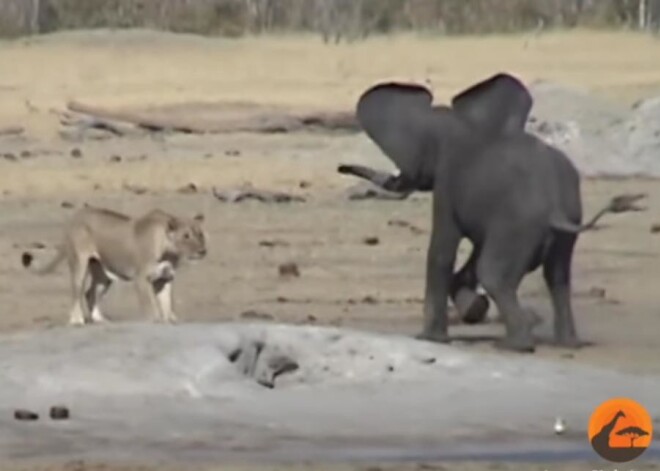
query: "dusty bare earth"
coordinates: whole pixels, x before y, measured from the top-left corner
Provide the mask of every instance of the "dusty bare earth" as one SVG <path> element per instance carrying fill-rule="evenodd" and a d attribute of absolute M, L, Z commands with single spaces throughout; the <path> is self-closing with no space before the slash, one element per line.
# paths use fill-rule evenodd
<path fill-rule="evenodd" d="M 138 131 L 122 137 L 90 132 L 79 138 L 63 133 L 55 110 L 63 111 L 67 100 L 77 99 L 105 106 L 139 106 L 243 100 L 259 103 L 350 108 L 361 91 L 376 80 L 401 78 L 430 81 L 440 101 L 478 78 L 506 69 L 529 81 L 545 79 L 590 90 L 595 96 L 627 106 L 639 99 L 660 95 L 660 63 L 648 59 L 660 56 L 660 42 L 633 34 L 576 32 L 542 36 L 523 49 L 524 37 L 442 39 L 406 37 L 374 40 L 352 46 L 323 47 L 315 38 L 216 40 L 148 33 L 98 33 L 69 33 L 0 44 L 0 62 L 8 65 L 0 81 L 0 126 L 19 125 L 26 129 L 21 136 L 0 136 L 0 255 L 6 260 L 0 267 L 0 332 L 49 329 L 64 324 L 70 303 L 66 271 L 41 279 L 25 273 L 18 262 L 21 251 L 42 242 L 45 255 L 58 239 L 60 225 L 73 209 L 87 202 L 135 214 L 156 206 L 181 214 L 205 213 L 210 237 L 209 259 L 182 270 L 176 291 L 176 310 L 184 322 L 215 322 L 259 317 L 274 321 L 360 327 L 368 330 L 412 334 L 420 328 L 425 249 L 428 239 L 430 200 L 421 194 L 404 201 L 347 201 L 346 188 L 356 182 L 335 173 L 339 162 L 361 162 L 384 168 L 390 164 L 362 134 L 328 133 L 192 135 Z M 608 227 L 581 237 L 574 262 L 574 305 L 580 332 L 596 345 L 574 353 L 542 346 L 536 355 L 564 362 L 580 362 L 640 374 L 660 374 L 660 314 L 658 307 L 660 236 L 651 232 L 652 223 L 660 222 L 660 184 L 650 179 L 586 180 L 583 186 L 585 212 L 590 215 L 617 192 L 648 192 L 647 213 L 609 217 Z M 273 204 L 254 202 L 229 203 L 218 201 L 210 190 L 230 188 L 246 183 L 306 197 L 304 202 Z M 142 319 L 131 286 L 118 284 L 107 296 L 106 313 L 117 323 Z M 551 308 L 538 274 L 532 275 L 523 286 L 523 300 L 547 318 Z M 453 332 L 470 336 L 502 332 L 499 325 L 453 327 Z M 519 469 L 516 464 L 453 464 L 446 469 Z M 116 469 L 72 463 L 28 468 L 53 470 Z M 300 277 L 280 278 L 278 265 L 292 261 L 299 267 Z M 557 464 L 533 469 L 597 469 L 587 465 Z M 465 349 L 492 349 L 486 341 L 465 345 Z M 192 182 L 196 192 L 176 191 Z"/>

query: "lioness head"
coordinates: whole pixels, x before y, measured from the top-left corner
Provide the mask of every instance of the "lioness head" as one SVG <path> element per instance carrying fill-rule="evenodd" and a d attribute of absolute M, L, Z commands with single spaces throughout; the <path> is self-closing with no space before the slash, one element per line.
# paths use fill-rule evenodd
<path fill-rule="evenodd" d="M 193 259 L 200 259 L 206 256 L 207 252 L 206 241 L 207 237 L 202 226 L 205 217 L 201 214 L 197 214 L 193 219 L 181 218 L 171 218 L 168 223 L 167 230 L 168 238 L 180 256 L 184 258 Z"/>

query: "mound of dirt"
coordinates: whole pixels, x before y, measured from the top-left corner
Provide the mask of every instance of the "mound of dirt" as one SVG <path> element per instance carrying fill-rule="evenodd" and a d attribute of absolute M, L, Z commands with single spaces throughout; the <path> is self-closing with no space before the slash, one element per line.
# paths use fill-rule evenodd
<path fill-rule="evenodd" d="M 457 453 L 457 444 L 468 457 L 494 446 L 494 436 L 507 437 L 496 446 L 499 453 L 529 452 L 539 447 L 558 450 L 568 446 L 592 454 L 583 436 L 593 407 L 613 396 L 635 397 L 654 415 L 660 414 L 660 378 L 633 376 L 563 363 L 553 363 L 526 356 L 488 354 L 425 342 L 401 336 L 372 334 L 344 329 L 270 324 L 246 324 L 116 325 L 20 334 L 0 340 L 0 370 L 4 374 L 0 395 L 0 455 L 5 457 L 109 459 L 118 453 L 140 460 L 215 459 L 232 456 L 290 459 L 372 457 Z M 266 387 L 254 378 L 265 368 L 283 368 L 282 358 L 291 365 L 277 377 L 275 387 Z M 69 408 L 70 420 L 52 422 L 43 413 L 55 404 Z M 28 423 L 11 419 L 11 411 L 17 409 L 36 411 L 42 418 Z M 558 415 L 566 420 L 569 432 L 561 439 L 555 438 L 552 427 Z"/>
<path fill-rule="evenodd" d="M 601 176 L 617 176 L 624 177 L 635 176 L 660 177 L 660 97 L 644 101 L 630 108 L 617 105 L 595 97 L 583 90 L 573 89 L 546 81 L 538 81 L 529 86 L 535 101 L 528 127 L 530 131 L 566 152 L 584 176 L 594 177 Z"/>

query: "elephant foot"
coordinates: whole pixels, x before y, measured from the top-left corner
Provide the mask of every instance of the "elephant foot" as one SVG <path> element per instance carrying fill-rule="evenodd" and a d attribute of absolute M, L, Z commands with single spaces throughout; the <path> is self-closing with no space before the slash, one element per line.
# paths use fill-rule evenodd
<path fill-rule="evenodd" d="M 577 350 L 585 347 L 589 347 L 594 345 L 594 343 L 589 341 L 582 340 L 576 336 L 571 336 L 573 337 L 559 338 L 555 339 L 554 346 L 562 348 Z"/>
<path fill-rule="evenodd" d="M 446 333 L 430 332 L 425 331 L 421 333 L 416 335 L 415 334 L 415 339 L 419 340 L 432 342 L 439 343 L 449 343 L 450 339 Z"/>
<path fill-rule="evenodd" d="M 459 313 L 460 317 L 465 324 L 478 324 L 485 321 L 490 305 L 487 295 L 479 294 L 472 290 L 467 288 L 461 288 L 456 294 L 454 301 L 454 303 Z"/>
<path fill-rule="evenodd" d="M 521 336 L 519 337 L 508 337 L 502 340 L 498 341 L 495 345 L 497 349 L 515 352 L 520 353 L 534 353 L 536 348 L 534 342 L 532 338 L 528 336 Z"/>

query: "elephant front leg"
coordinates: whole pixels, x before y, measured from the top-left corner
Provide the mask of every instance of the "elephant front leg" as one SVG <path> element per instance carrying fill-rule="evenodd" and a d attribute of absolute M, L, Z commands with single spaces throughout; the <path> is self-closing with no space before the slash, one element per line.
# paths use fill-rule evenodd
<path fill-rule="evenodd" d="M 424 310 L 424 328 L 422 333 L 416 338 L 440 342 L 448 342 L 448 321 L 447 306 L 451 285 L 456 252 L 460 241 L 460 233 L 450 218 L 438 213 L 437 204 L 434 200 L 434 214 L 431 238 L 427 256 L 427 265 Z"/>

